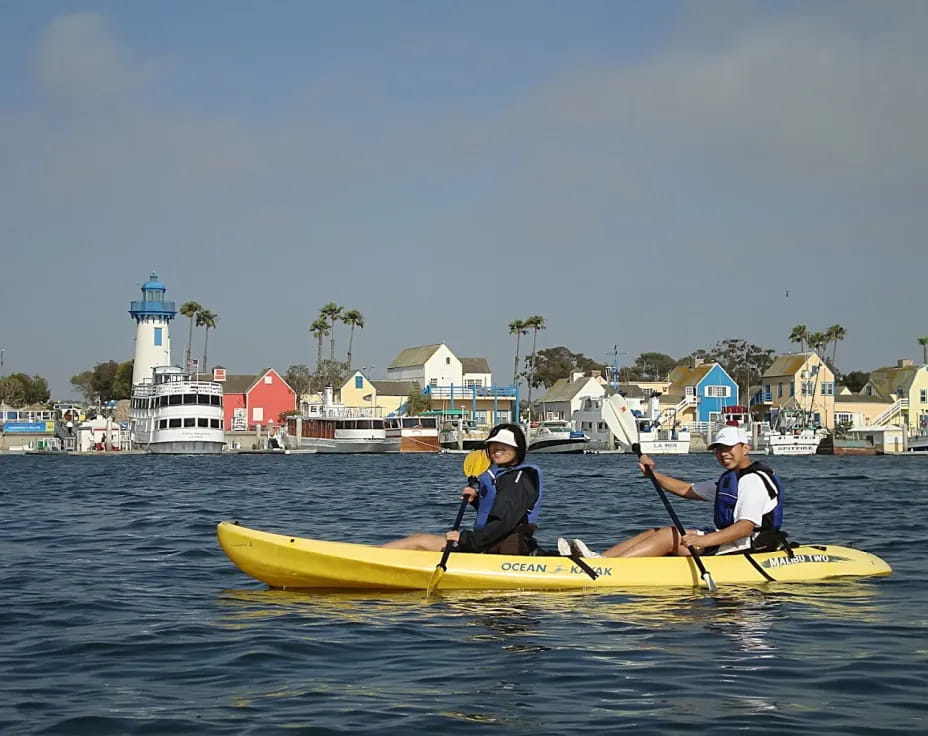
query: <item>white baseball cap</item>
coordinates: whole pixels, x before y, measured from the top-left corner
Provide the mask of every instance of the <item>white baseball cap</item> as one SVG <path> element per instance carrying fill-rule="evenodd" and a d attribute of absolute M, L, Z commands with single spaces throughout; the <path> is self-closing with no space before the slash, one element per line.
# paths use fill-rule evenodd
<path fill-rule="evenodd" d="M 731 447 L 740 444 L 750 445 L 750 438 L 743 428 L 732 426 L 724 426 L 716 435 L 713 441 L 709 446 L 710 450 L 718 446 L 722 446 Z"/>
<path fill-rule="evenodd" d="M 514 433 L 508 429 L 502 429 L 496 434 L 487 438 L 484 445 L 488 445 L 491 443 L 498 443 L 510 446 L 518 449 L 518 445 Z"/>

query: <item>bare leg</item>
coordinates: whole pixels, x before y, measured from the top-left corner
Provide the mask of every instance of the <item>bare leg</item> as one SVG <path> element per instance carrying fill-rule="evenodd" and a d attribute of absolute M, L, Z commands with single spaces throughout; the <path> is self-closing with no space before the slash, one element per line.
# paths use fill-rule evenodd
<path fill-rule="evenodd" d="M 658 532 L 660 528 L 653 528 L 644 531 L 629 539 L 619 543 L 608 549 L 603 554 L 604 557 L 622 557 L 624 552 Z"/>
<path fill-rule="evenodd" d="M 423 533 L 416 533 L 400 539 L 390 541 L 380 546 L 385 548 L 414 550 L 441 551 L 444 547 L 446 543 L 446 538 L 442 535 Z"/>
<path fill-rule="evenodd" d="M 607 551 L 607 556 L 634 557 L 659 557 L 668 555 L 685 556 L 690 556 L 690 552 L 687 547 L 680 545 L 680 535 L 675 527 L 663 527 L 646 535 L 634 545 L 626 548 L 618 555 L 610 554 L 612 550 Z"/>

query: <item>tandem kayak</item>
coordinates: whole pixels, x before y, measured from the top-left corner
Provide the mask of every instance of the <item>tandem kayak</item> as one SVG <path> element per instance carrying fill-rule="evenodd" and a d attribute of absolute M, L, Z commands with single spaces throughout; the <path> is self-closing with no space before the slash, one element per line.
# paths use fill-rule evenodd
<path fill-rule="evenodd" d="M 309 539 L 252 529 L 225 520 L 216 527 L 219 544 L 234 564 L 244 573 L 273 587 L 291 589 L 360 589 L 405 590 L 426 589 L 442 554 L 437 552 L 398 550 L 359 544 Z M 549 590 L 586 588 L 697 587 L 702 583 L 693 559 L 682 557 L 641 558 L 586 558 L 585 562 L 598 576 L 594 579 L 568 557 L 516 556 L 467 553 L 451 553 L 439 587 L 448 590 Z M 703 562 L 717 584 L 761 584 L 769 582 L 817 582 L 836 578 L 889 575 L 892 568 L 878 556 L 851 548 L 829 545 L 802 545 L 786 551 L 702 557 Z"/>

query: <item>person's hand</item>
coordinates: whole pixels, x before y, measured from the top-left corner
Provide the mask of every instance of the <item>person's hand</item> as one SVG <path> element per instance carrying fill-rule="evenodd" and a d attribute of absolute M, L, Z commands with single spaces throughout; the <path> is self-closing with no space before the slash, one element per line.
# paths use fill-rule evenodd
<path fill-rule="evenodd" d="M 652 473 L 655 465 L 653 460 L 648 455 L 642 454 L 639 458 L 639 468 L 644 475 L 648 475 L 649 469 Z"/>
<path fill-rule="evenodd" d="M 688 532 L 681 537 L 681 543 L 683 546 L 700 549 L 707 546 L 712 546 L 706 543 L 706 537 L 707 535 L 696 532 Z"/>
<path fill-rule="evenodd" d="M 460 538 L 460 530 L 451 530 L 446 533 L 446 541 L 456 544 Z"/>
<path fill-rule="evenodd" d="M 471 503 L 475 501 L 478 495 L 477 491 L 471 487 L 467 486 L 462 491 L 461 497 Z"/>

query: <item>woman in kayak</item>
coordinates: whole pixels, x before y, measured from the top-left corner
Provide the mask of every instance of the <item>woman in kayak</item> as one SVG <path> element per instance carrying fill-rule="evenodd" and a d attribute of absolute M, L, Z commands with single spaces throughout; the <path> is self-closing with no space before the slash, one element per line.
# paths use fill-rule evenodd
<path fill-rule="evenodd" d="M 477 488 L 465 487 L 461 495 L 478 511 L 473 530 L 449 531 L 445 535 L 422 533 L 415 534 L 381 545 L 388 548 L 440 551 L 450 542 L 458 552 L 479 552 L 499 554 L 529 554 L 538 547 L 532 535 L 536 526 L 542 498 L 542 472 L 536 465 L 525 464 L 526 440 L 520 426 L 513 424 L 500 424 L 492 429 L 485 442 L 486 452 L 492 466 L 478 477 Z"/>
<path fill-rule="evenodd" d="M 682 537 L 674 526 L 649 529 L 610 548 L 600 555 L 591 552 L 581 540 L 573 540 L 570 544 L 572 550 L 584 557 L 653 557 L 669 555 L 691 556 L 690 549 L 694 548 L 702 555 L 725 554 L 765 546 L 769 539 L 776 545 L 786 537 L 779 531 L 782 520 L 782 482 L 771 468 L 750 458 L 750 439 L 742 427 L 726 426 L 719 431 L 709 449 L 715 451 L 716 460 L 726 470 L 718 479 L 693 483 L 677 479 L 654 470 L 654 461 L 646 455 L 640 456 L 639 467 L 644 474 L 652 473 L 662 488 L 683 498 L 713 502 L 715 529 L 711 531 L 688 529 Z"/>

